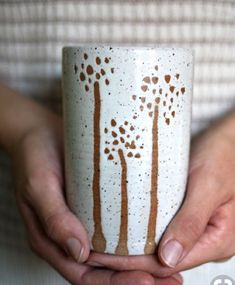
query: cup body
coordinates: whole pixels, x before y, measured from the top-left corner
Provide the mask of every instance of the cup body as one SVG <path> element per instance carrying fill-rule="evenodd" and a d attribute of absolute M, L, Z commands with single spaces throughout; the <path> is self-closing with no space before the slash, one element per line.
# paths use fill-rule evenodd
<path fill-rule="evenodd" d="M 181 205 L 185 191 L 187 178 L 189 153 L 193 67 L 193 57 L 191 49 L 177 48 L 89 46 L 65 47 L 63 51 L 63 102 L 65 141 L 65 161 L 66 195 L 69 206 L 81 221 L 87 230 L 93 251 L 122 255 L 137 255 L 154 253 L 157 244 L 167 226 Z"/>

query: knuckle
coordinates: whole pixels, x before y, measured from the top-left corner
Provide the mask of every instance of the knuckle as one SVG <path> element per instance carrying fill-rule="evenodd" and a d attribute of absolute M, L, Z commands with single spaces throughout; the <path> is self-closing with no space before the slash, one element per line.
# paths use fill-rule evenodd
<path fill-rule="evenodd" d="M 181 233 L 185 233 L 184 234 L 186 238 L 190 238 L 192 240 L 197 240 L 198 238 L 201 234 L 203 230 L 202 228 L 203 226 L 202 220 L 199 216 L 193 215 L 188 215 L 182 219 L 181 224 Z"/>
<path fill-rule="evenodd" d="M 66 216 L 67 210 L 65 209 L 64 211 L 57 213 L 52 214 L 45 219 L 45 227 L 47 234 L 50 238 L 55 239 L 59 238 L 60 233 L 63 231 L 64 235 L 68 229 L 67 228 L 68 225 Z"/>
<path fill-rule="evenodd" d="M 25 191 L 24 190 L 24 195 L 27 201 L 31 202 L 39 196 L 37 195 L 41 195 L 42 191 L 42 189 L 45 191 L 49 189 L 51 190 L 49 191 L 53 191 L 58 189 L 58 180 L 59 180 L 56 175 L 49 171 L 45 172 L 45 170 L 38 169 L 30 172 L 28 176 L 26 178 L 24 183 L 24 187 Z"/>

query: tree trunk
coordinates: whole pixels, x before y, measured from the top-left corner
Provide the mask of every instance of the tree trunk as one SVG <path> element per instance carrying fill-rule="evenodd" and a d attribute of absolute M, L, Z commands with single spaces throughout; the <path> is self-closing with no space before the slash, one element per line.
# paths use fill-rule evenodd
<path fill-rule="evenodd" d="M 128 205 L 127 184 L 127 166 L 125 158 L 122 149 L 119 149 L 118 152 L 120 159 L 122 171 L 121 176 L 121 212 L 119 240 L 115 253 L 118 255 L 128 255 L 128 248 L 127 244 L 128 238 Z"/>
<path fill-rule="evenodd" d="M 92 244 L 95 251 L 100 252 L 105 252 L 106 246 L 106 241 L 102 229 L 101 211 L 100 190 L 100 110 L 101 106 L 100 93 L 99 83 L 97 80 L 94 84 L 94 109 L 93 126 L 94 138 L 93 161 L 94 168 L 93 181 L 93 213 L 94 225 L 95 229 L 94 230 L 94 234 L 92 240 Z"/>
<path fill-rule="evenodd" d="M 154 253 L 156 245 L 155 242 L 156 231 L 157 211 L 158 200 L 157 199 L 158 177 L 158 117 L 159 113 L 158 110 L 158 106 L 155 106 L 154 113 L 153 123 L 152 128 L 152 164 L 151 177 L 150 206 L 150 212 L 149 216 L 148 227 L 147 238 L 144 251 L 145 251 L 145 254 L 150 254 Z"/>

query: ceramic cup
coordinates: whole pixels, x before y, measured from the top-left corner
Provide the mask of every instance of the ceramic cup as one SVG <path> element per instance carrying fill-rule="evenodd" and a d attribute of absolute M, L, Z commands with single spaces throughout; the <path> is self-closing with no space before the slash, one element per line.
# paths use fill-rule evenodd
<path fill-rule="evenodd" d="M 180 48 L 131 47 L 101 46 L 82 46 L 80 47 L 64 47 L 63 52 L 63 100 L 65 139 L 66 194 L 68 203 L 73 212 L 77 215 L 87 230 L 91 243 L 91 248 L 97 252 L 108 253 L 120 255 L 137 255 L 154 253 L 157 244 L 167 226 L 181 205 L 185 192 L 188 168 L 190 133 L 193 63 L 192 50 Z"/>

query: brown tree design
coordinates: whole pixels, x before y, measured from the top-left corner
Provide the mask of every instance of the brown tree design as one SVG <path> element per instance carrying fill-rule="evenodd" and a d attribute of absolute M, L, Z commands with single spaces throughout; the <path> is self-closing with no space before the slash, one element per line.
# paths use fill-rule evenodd
<path fill-rule="evenodd" d="M 86 92 L 87 92 L 92 88 L 94 96 L 94 104 L 93 127 L 94 142 L 93 149 L 93 165 L 94 167 L 93 182 L 92 186 L 93 190 L 93 205 L 94 230 L 94 234 L 92 238 L 92 244 L 95 251 L 105 252 L 106 246 L 106 240 L 103 233 L 101 218 L 101 212 L 100 189 L 100 113 L 101 109 L 100 86 L 100 81 L 104 80 L 105 84 L 108 86 L 110 82 L 107 75 L 114 73 L 114 68 L 109 68 L 108 65 L 111 58 L 106 57 L 102 60 L 99 56 L 96 57 L 94 65 L 87 63 L 88 56 L 85 52 L 83 55 L 84 60 L 81 64 L 81 71 L 79 75 L 80 81 L 84 83 L 84 87 Z M 75 75 L 78 71 L 78 67 L 75 63 L 74 68 Z M 100 67 L 104 64 L 104 68 Z"/>
<path fill-rule="evenodd" d="M 150 207 L 150 212 L 148 224 L 148 230 L 146 242 L 144 252 L 145 250 L 145 254 L 150 254 L 154 252 L 155 246 L 156 225 L 157 215 L 157 209 L 158 201 L 157 197 L 158 177 L 158 128 L 159 110 L 164 115 L 166 125 L 170 125 L 171 120 L 176 117 L 176 110 L 179 106 L 179 104 L 176 104 L 177 98 L 185 93 L 185 87 L 183 86 L 176 90 L 175 83 L 180 79 L 180 74 L 177 73 L 172 79 L 172 75 L 166 74 L 163 79 L 156 76 L 145 76 L 142 81 L 141 90 L 141 96 L 133 95 L 132 98 L 134 100 L 139 100 L 140 104 L 139 108 L 141 112 L 146 111 L 148 116 L 148 117 L 152 119 L 152 161 L 151 174 Z M 136 119 L 138 117 L 137 114 L 132 118 Z M 155 70 L 158 71 L 158 66 L 155 66 Z M 163 89 L 168 91 L 164 94 Z"/>
<path fill-rule="evenodd" d="M 106 146 L 103 152 L 107 155 L 107 159 L 112 161 L 116 164 L 118 163 L 115 155 L 117 152 L 121 167 L 121 218 L 119 238 L 118 244 L 116 248 L 115 253 L 119 255 L 128 255 L 128 248 L 127 244 L 128 240 L 128 195 L 127 184 L 128 186 L 127 175 L 128 170 L 127 163 L 127 158 L 137 159 L 141 158 L 140 150 L 144 148 L 143 144 L 139 145 L 138 142 L 141 136 L 136 134 L 134 138 L 132 133 L 136 128 L 126 120 L 123 124 L 118 125 L 115 119 L 112 119 L 110 123 L 110 129 L 106 128 L 104 129 L 104 133 L 106 134 L 110 133 L 111 141 L 106 140 Z M 126 156 L 124 151 L 124 149 L 126 149 Z"/>

